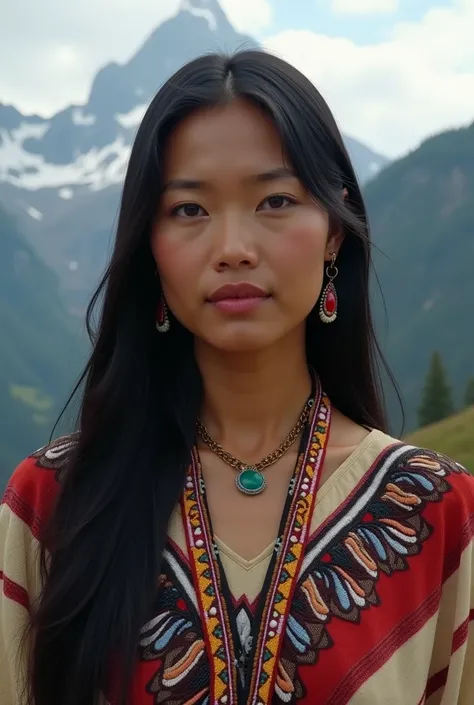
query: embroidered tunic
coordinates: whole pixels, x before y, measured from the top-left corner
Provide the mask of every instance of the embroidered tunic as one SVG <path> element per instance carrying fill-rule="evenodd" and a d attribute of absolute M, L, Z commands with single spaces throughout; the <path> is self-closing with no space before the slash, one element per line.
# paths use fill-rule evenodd
<path fill-rule="evenodd" d="M 405 445 L 375 430 L 318 490 L 318 471 L 322 461 L 329 410 L 323 399 L 305 439 L 276 542 L 250 562 L 239 557 L 212 533 L 197 454 L 189 471 L 181 502 L 170 520 L 169 535 L 153 610 L 141 633 L 130 705 L 232 705 L 306 703 L 314 705 L 468 705 L 474 704 L 474 478 L 456 463 L 436 453 Z M 38 538 L 58 487 L 56 470 L 75 439 L 60 439 L 24 461 L 14 473 L 5 493 L 0 518 L 0 575 L 2 579 L 0 645 L 0 705 L 19 705 L 25 666 L 17 651 L 29 608 L 39 593 Z M 112 684 L 104 699 L 115 705 Z"/>

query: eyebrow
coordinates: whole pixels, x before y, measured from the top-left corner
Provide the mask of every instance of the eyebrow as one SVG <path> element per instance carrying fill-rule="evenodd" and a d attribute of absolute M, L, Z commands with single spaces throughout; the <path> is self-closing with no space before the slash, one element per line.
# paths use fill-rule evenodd
<path fill-rule="evenodd" d="M 268 182 L 280 179 L 289 178 L 298 178 L 292 168 L 282 166 L 250 177 L 250 181 L 263 182 Z M 183 178 L 175 178 L 167 182 L 162 191 L 175 190 L 197 190 L 210 186 L 209 182 L 200 180 Z"/>
<path fill-rule="evenodd" d="M 257 175 L 253 178 L 259 182 L 264 182 L 287 178 L 297 178 L 296 174 L 294 170 L 288 167 L 282 166 Z"/>

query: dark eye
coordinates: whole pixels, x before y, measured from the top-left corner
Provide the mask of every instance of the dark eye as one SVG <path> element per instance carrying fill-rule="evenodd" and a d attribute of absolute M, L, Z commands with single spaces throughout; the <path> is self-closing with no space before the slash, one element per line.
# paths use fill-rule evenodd
<path fill-rule="evenodd" d="M 201 216 L 207 214 L 205 210 L 196 203 L 185 203 L 178 206 L 173 209 L 173 215 L 180 217 L 189 219 Z"/>
<path fill-rule="evenodd" d="M 278 194 L 267 197 L 258 208 L 260 210 L 280 210 L 294 203 L 291 199 L 285 196 Z"/>

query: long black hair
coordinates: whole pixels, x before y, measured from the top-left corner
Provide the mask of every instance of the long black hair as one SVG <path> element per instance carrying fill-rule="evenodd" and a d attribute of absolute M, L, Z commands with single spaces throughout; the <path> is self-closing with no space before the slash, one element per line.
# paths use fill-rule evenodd
<path fill-rule="evenodd" d="M 155 332 L 155 312 L 161 289 L 150 247 L 151 231 L 163 182 L 163 152 L 168 136 L 178 123 L 197 109 L 217 105 L 239 96 L 255 103 L 269 115 L 280 133 L 284 151 L 304 186 L 327 209 L 332 226 L 342 227 L 346 235 L 337 261 L 338 321 L 326 326 L 319 321 L 316 305 L 307 322 L 307 357 L 335 406 L 354 421 L 369 428 L 385 429 L 378 365 L 378 352 L 369 305 L 370 242 L 366 212 L 358 183 L 338 128 L 327 105 L 311 82 L 282 60 L 260 51 L 244 51 L 231 56 L 208 55 L 188 63 L 163 85 L 151 103 L 135 138 L 124 185 L 115 245 L 111 261 L 87 311 L 89 324 L 99 303 L 101 312 L 97 333 L 92 332 L 93 350 L 80 384 L 83 394 L 76 447 L 62 473 L 59 498 L 42 540 L 43 593 L 31 621 L 34 636 L 29 681 L 33 705 L 93 705 L 113 672 L 121 677 L 120 688 L 124 704 L 135 662 L 140 628 L 148 618 L 157 585 L 168 522 L 179 497 L 194 440 L 195 424 L 202 398 L 202 383 L 194 357 L 192 336 L 173 318 L 167 335 Z"/>

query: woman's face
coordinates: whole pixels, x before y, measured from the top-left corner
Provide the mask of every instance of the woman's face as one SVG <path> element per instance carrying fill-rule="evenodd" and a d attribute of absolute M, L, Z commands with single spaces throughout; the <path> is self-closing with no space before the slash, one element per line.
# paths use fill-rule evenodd
<path fill-rule="evenodd" d="M 299 333 L 321 292 L 325 262 L 333 252 L 337 253 L 342 240 L 341 233 L 328 234 L 328 214 L 308 193 L 286 162 L 278 132 L 269 118 L 251 103 L 236 100 L 227 105 L 198 111 L 179 124 L 166 145 L 164 187 L 152 236 L 152 248 L 167 304 L 177 319 L 201 341 L 215 348 L 231 352 L 259 350 L 274 344 L 294 331 Z"/>

